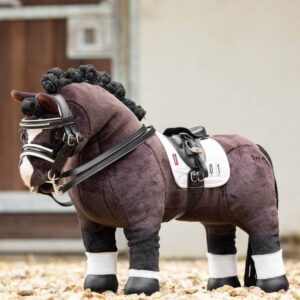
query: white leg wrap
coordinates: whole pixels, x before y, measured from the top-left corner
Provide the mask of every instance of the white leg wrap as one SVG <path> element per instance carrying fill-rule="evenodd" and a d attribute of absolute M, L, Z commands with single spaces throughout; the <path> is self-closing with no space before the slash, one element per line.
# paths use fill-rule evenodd
<path fill-rule="evenodd" d="M 209 273 L 209 277 L 212 278 L 223 278 L 237 276 L 237 259 L 235 254 L 225 255 L 217 255 L 209 253 L 207 253 L 208 263 Z"/>
<path fill-rule="evenodd" d="M 252 257 L 254 261 L 257 275 L 257 279 L 265 279 L 272 278 L 284 275 L 285 273 L 285 269 L 282 256 L 282 249 L 277 252 L 268 254 L 260 255 L 253 255 Z"/>
<path fill-rule="evenodd" d="M 129 277 L 134 277 L 151 278 L 158 279 L 159 281 L 159 272 L 146 270 L 140 270 L 130 269 L 129 272 Z"/>
<path fill-rule="evenodd" d="M 118 252 L 110 252 L 94 253 L 86 252 L 87 260 L 87 275 L 101 275 L 116 274 L 117 268 L 117 258 Z"/>

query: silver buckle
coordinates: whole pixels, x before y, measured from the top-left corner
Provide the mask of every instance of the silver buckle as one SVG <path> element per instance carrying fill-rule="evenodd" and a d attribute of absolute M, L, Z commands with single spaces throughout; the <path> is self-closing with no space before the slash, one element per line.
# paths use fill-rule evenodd
<path fill-rule="evenodd" d="M 202 179 L 198 178 L 202 175 L 201 174 L 199 171 L 191 171 L 190 176 L 191 182 L 196 183 L 196 182 L 200 183 L 204 182 L 204 181 L 203 177 Z"/>
<path fill-rule="evenodd" d="M 77 137 L 76 135 L 74 142 L 72 144 L 71 142 L 71 138 L 73 137 L 75 137 L 70 134 L 67 135 L 65 132 L 63 135 L 63 142 L 66 142 L 69 146 L 73 147 L 72 146 L 76 145 L 76 142 L 78 138 Z"/>
<path fill-rule="evenodd" d="M 185 143 L 187 147 L 191 152 L 195 154 L 199 154 L 203 153 L 203 151 L 202 147 L 197 146 L 193 146 L 192 148 L 189 146 L 187 141 L 185 141 Z"/>

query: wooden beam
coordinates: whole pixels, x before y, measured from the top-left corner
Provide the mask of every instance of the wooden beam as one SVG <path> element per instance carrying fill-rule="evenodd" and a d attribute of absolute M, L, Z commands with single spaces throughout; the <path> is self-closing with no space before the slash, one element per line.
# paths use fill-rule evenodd
<path fill-rule="evenodd" d="M 40 6 L 27 6 L 23 7 L 3 8 L 0 11 L 0 20 L 29 20 L 52 19 L 61 19 L 76 15 L 101 15 L 101 17 L 111 17 L 112 13 L 112 6 L 109 1 L 99 4 L 73 5 L 62 5 L 56 6 L 52 5 Z"/>
<path fill-rule="evenodd" d="M 0 239 L 63 239 L 81 238 L 81 231 L 80 233 L 78 218 L 76 214 L 52 214 L 54 213 L 32 214 L 29 213 L 25 214 L 0 214 Z"/>

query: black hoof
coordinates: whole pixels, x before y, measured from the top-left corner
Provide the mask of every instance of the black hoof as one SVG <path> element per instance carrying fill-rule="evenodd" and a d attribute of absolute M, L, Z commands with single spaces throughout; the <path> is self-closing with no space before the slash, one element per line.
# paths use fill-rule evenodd
<path fill-rule="evenodd" d="M 235 288 L 235 287 L 239 287 L 241 286 L 239 280 L 237 276 L 232 276 L 234 277 L 216 278 L 209 278 L 207 286 L 207 290 L 211 290 L 216 289 L 225 285 L 229 285 Z"/>
<path fill-rule="evenodd" d="M 258 279 L 256 283 L 256 286 L 260 287 L 263 291 L 268 292 L 266 293 L 276 292 L 282 289 L 284 290 L 288 290 L 289 286 L 289 283 L 287 279 L 286 275 L 276 277 L 267 279 Z"/>
<path fill-rule="evenodd" d="M 100 293 L 104 292 L 109 290 L 110 291 L 116 292 L 118 288 L 118 281 L 116 275 L 111 274 L 113 275 L 87 275 L 84 282 L 84 289 L 90 289 L 95 292 Z"/>
<path fill-rule="evenodd" d="M 130 277 L 127 282 L 125 286 L 124 291 L 125 295 L 132 294 L 139 294 L 144 293 L 148 296 L 149 296 L 158 291 L 159 291 L 159 283 L 157 279 L 151 278 L 134 277 Z"/>

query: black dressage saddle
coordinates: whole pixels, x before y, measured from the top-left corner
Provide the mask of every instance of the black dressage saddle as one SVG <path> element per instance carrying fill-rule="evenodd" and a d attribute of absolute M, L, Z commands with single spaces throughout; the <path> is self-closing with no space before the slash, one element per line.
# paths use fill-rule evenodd
<path fill-rule="evenodd" d="M 169 140 L 175 148 L 177 152 L 182 159 L 191 169 L 189 172 L 187 181 L 188 191 L 188 201 L 185 209 L 182 213 L 177 216 L 177 220 L 178 219 L 185 215 L 196 207 L 199 202 L 201 198 L 204 186 L 204 178 L 208 177 L 208 171 L 205 162 L 206 160 L 205 153 L 200 143 L 201 140 L 208 138 L 205 128 L 202 126 L 197 126 L 189 129 L 182 127 L 171 128 L 167 128 L 163 133 Z"/>

